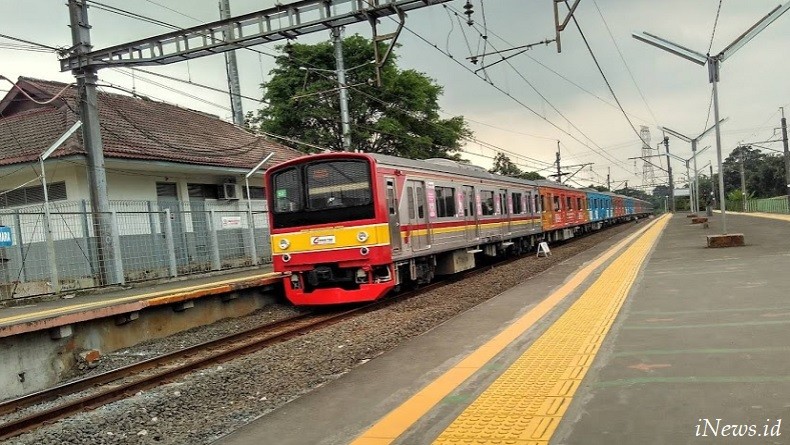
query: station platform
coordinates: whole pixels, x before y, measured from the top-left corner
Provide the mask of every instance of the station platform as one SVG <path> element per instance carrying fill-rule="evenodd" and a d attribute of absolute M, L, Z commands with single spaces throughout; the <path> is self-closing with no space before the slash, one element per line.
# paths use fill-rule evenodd
<path fill-rule="evenodd" d="M 781 219 L 727 214 L 730 231 L 745 233 L 746 246 L 716 249 L 706 247 L 706 235 L 719 233 L 720 215 L 712 216 L 709 228 L 690 224 L 684 213 L 654 219 L 626 238 L 599 245 L 539 275 L 297 399 L 217 441 L 222 444 L 428 444 L 665 444 L 688 443 L 751 443 L 787 443 L 782 417 L 790 412 L 790 343 L 790 299 L 786 296 L 790 285 L 790 225 Z"/>
<path fill-rule="evenodd" d="M 72 298 L 33 303 L 29 305 L 0 308 L 0 338 L 65 326 L 92 320 L 136 312 L 145 309 L 163 305 L 187 302 L 204 297 L 214 296 L 242 290 L 272 285 L 279 282 L 280 275 L 271 271 L 271 265 L 265 265 L 255 269 L 218 275 L 197 277 L 187 280 L 150 285 L 144 284 L 132 288 L 108 291 L 101 291 Z"/>

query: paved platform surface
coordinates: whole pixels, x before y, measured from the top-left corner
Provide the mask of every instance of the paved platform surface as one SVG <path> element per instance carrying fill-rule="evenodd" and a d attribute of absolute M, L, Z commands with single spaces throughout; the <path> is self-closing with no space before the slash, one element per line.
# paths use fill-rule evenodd
<path fill-rule="evenodd" d="M 25 306 L 0 308 L 0 338 L 38 330 L 47 329 L 93 319 L 113 316 L 141 310 L 147 307 L 174 303 L 256 287 L 270 285 L 279 281 L 279 274 L 271 273 L 271 265 L 265 265 L 255 269 L 211 276 L 199 276 L 186 280 L 113 291 L 107 291 L 84 295 L 72 298 L 37 303 Z"/>
<path fill-rule="evenodd" d="M 705 248 L 705 235 L 717 233 L 720 215 L 714 215 L 709 229 L 690 224 L 684 213 L 673 218 L 639 225 L 644 231 L 606 258 L 594 259 L 615 243 L 605 243 L 556 267 L 327 384 L 218 441 L 223 444 L 423 444 L 432 443 L 603 444 L 752 443 L 790 443 L 790 433 L 779 419 L 790 423 L 790 225 L 786 221 L 728 214 L 729 230 L 745 233 L 746 247 L 715 249 Z"/>

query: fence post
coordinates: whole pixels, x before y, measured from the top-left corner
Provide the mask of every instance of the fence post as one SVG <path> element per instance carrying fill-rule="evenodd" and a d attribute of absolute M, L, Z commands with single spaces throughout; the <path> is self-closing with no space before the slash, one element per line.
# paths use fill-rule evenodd
<path fill-rule="evenodd" d="M 169 271 L 170 277 L 177 277 L 177 267 L 175 251 L 175 246 L 173 236 L 173 231 L 171 217 L 171 212 L 169 208 L 165 208 L 165 225 L 164 229 L 165 233 L 166 244 L 169 262 Z"/>
<path fill-rule="evenodd" d="M 17 252 L 19 257 L 20 265 L 19 276 L 18 280 L 25 283 L 26 279 L 25 265 L 24 242 L 22 237 L 21 220 L 18 208 L 14 212 L 14 218 L 15 234 L 17 242 Z"/>
<path fill-rule="evenodd" d="M 113 210 L 110 215 L 111 219 L 111 234 L 113 241 L 113 253 L 115 260 L 114 264 L 115 268 L 115 283 L 123 285 L 125 284 L 125 279 L 120 242 L 120 233 L 118 223 L 117 212 Z"/>
<path fill-rule="evenodd" d="M 257 247 L 255 242 L 254 219 L 252 212 L 250 207 L 248 214 L 248 222 L 250 245 L 250 250 L 253 267 L 254 266 L 258 265 L 259 261 L 257 251 Z"/>
<path fill-rule="evenodd" d="M 221 270 L 221 264 L 218 239 L 218 234 L 215 222 L 215 210 L 209 210 L 208 215 L 209 241 L 210 245 L 212 270 Z"/>
<path fill-rule="evenodd" d="M 46 240 L 46 246 L 49 264 L 50 280 L 50 286 L 53 293 L 58 293 L 60 290 L 59 276 L 56 262 L 57 258 L 54 245 L 54 237 L 52 231 L 49 210 L 47 206 L 43 215 L 44 221 L 44 228 Z"/>

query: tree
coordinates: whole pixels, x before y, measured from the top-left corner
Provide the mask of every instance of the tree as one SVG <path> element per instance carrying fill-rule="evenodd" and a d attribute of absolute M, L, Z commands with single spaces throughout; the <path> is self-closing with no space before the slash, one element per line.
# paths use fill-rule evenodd
<path fill-rule="evenodd" d="M 440 119 L 438 100 L 442 93 L 443 88 L 424 74 L 413 70 L 400 70 L 396 65 L 396 57 L 394 52 L 382 68 L 382 87 L 375 87 L 371 81 L 375 79 L 373 43 L 358 34 L 343 39 L 343 50 L 349 96 L 349 107 L 352 147 L 363 152 L 381 153 L 416 159 L 436 157 L 444 157 L 458 160 L 462 140 L 472 135 L 463 116 Z M 315 145 L 337 150 L 343 150 L 338 88 L 334 72 L 335 66 L 333 43 L 325 42 L 313 45 L 291 44 L 277 48 L 285 53 L 276 58 L 276 66 L 270 73 L 271 79 L 262 85 L 264 102 L 268 104 L 255 114 L 249 112 L 248 117 L 251 127 L 301 140 Z"/>
<path fill-rule="evenodd" d="M 512 162 L 508 156 L 500 152 L 494 157 L 494 166 L 489 170 L 491 173 L 523 179 L 529 180 L 533 180 L 546 179 L 536 172 L 524 172 Z"/>

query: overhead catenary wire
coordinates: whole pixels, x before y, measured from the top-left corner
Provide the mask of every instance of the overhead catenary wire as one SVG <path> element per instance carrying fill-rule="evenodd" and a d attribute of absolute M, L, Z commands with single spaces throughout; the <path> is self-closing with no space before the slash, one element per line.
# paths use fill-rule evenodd
<path fill-rule="evenodd" d="M 532 82 L 527 79 L 520 70 L 516 69 L 508 59 L 506 62 L 521 79 L 530 86 L 533 91 L 540 96 L 542 100 L 546 103 L 562 117 L 571 126 L 591 143 L 599 149 L 597 150 L 579 139 L 571 133 L 565 130 L 554 123 L 544 116 L 523 104 L 522 105 L 542 119 L 564 133 L 570 136 L 575 140 L 584 146 L 597 153 L 601 156 L 613 163 L 618 164 L 619 160 L 613 158 L 600 149 L 600 146 L 596 143 L 572 122 L 537 89 Z M 488 77 L 485 81 L 510 97 L 515 99 L 514 97 L 494 84 Z M 457 14 L 460 13 L 449 6 L 443 5 Z M 461 64 L 461 66 L 470 71 L 467 67 Z M 479 77 L 476 72 L 472 71 L 472 73 Z M 421 36 L 417 35 L 420 38 L 424 40 Z M 495 48 L 493 44 L 491 48 Z M 455 60 L 451 55 L 451 59 Z M 626 165 L 623 162 L 622 165 Z M 624 168 L 621 165 L 620 168 Z M 439 49 L 434 46 L 437 50 Z"/>
<path fill-rule="evenodd" d="M 652 109 L 648 103 L 643 92 L 635 78 L 613 34 L 608 23 L 605 18 L 596 0 L 593 0 L 593 3 L 606 28 L 611 40 L 615 47 L 619 56 L 625 67 L 645 106 L 653 119 L 653 123 L 657 125 L 658 121 Z"/>
<path fill-rule="evenodd" d="M 628 115 L 625 111 L 611 84 L 605 74 L 599 62 L 576 18 L 575 13 L 571 17 L 586 47 L 594 62 L 606 85 L 626 120 L 633 131 L 645 145 L 651 145 L 643 139 L 640 133 L 636 128 Z M 570 6 L 568 5 L 566 0 L 565 4 L 570 11 Z"/>
<path fill-rule="evenodd" d="M 177 26 L 158 19 L 155 19 L 136 13 L 92 0 L 87 1 L 105 8 L 105 10 L 127 17 L 134 19 L 146 21 L 146 22 L 174 29 L 184 29 Z M 246 47 L 245 49 L 252 51 L 259 54 L 266 55 L 270 57 L 277 58 L 278 56 L 252 48 Z M 178 14 L 195 20 L 199 20 L 197 18 L 181 13 Z M 150 3 L 163 7 L 164 6 L 153 1 L 147 0 Z M 309 66 L 310 65 L 302 61 L 305 65 Z M 554 138 L 545 138 L 549 140 Z M 544 161 L 537 161 L 543 163 Z"/>

